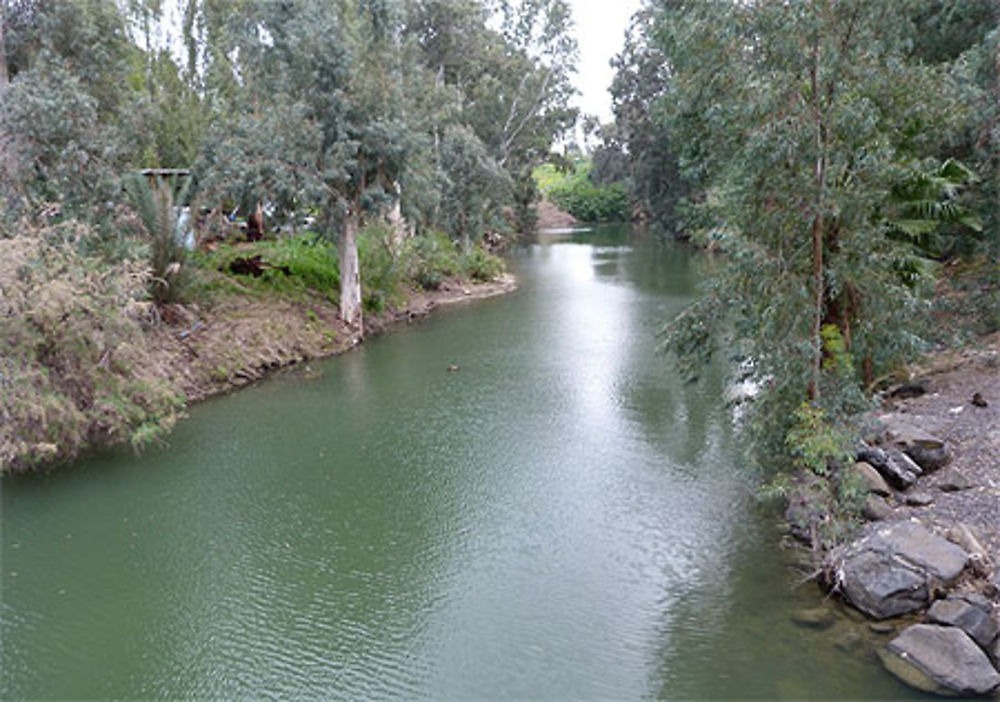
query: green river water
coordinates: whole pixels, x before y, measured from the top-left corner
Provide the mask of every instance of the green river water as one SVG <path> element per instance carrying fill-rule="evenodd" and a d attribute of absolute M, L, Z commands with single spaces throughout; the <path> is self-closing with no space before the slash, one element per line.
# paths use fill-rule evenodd
<path fill-rule="evenodd" d="M 126 450 L 93 457 L 47 475 L 2 480 L 1 698 L 424 698 L 435 699 L 840 698 L 913 696 L 881 670 L 864 643 L 835 646 L 853 627 L 845 620 L 820 633 L 790 622 L 790 611 L 820 604 L 813 586 L 796 589 L 789 557 L 778 548 L 775 521 L 757 510 L 716 372 L 694 387 L 681 384 L 654 351 L 658 326 L 690 301 L 702 259 L 685 249 L 658 246 L 624 227 L 546 236 L 510 257 L 520 288 L 510 295 L 457 307 L 370 342 L 351 353 L 278 375 L 253 387 L 194 407 L 166 445 L 136 457 Z"/>

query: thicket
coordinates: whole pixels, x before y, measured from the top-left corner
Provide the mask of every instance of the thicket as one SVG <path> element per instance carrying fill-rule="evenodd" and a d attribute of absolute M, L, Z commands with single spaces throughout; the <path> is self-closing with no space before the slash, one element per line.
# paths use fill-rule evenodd
<path fill-rule="evenodd" d="M 587 160 L 576 160 L 564 171 L 551 164 L 544 164 L 535 169 L 534 176 L 542 193 L 553 203 L 579 220 L 586 222 L 611 221 L 626 221 L 629 217 L 629 199 L 624 185 L 620 183 L 595 183 L 592 177 L 592 163 Z"/>
<path fill-rule="evenodd" d="M 116 264 L 79 254 L 76 242 L 93 234 L 88 225 L 72 219 L 52 227 L 35 227 L 25 222 L 4 231 L 0 241 L 0 361 L 0 472 L 22 470 L 77 454 L 83 447 L 108 445 L 127 441 L 138 447 L 151 442 L 169 430 L 178 417 L 185 399 L 158 376 L 157 369 L 149 368 L 143 326 L 154 321 L 151 303 L 142 302 L 150 276 L 144 266 L 131 260 Z"/>
<path fill-rule="evenodd" d="M 665 329 L 665 345 L 691 370 L 724 347 L 736 367 L 749 368 L 761 391 L 751 405 L 746 426 L 760 463 L 772 472 L 801 467 L 817 475 L 844 461 L 852 436 L 840 431 L 858 411 L 872 406 L 871 393 L 903 363 L 930 347 L 943 272 L 963 268 L 978 273 L 962 305 L 978 300 L 975 314 L 984 331 L 996 324 L 1000 237 L 997 185 L 1000 180 L 998 9 L 988 0 L 879 2 L 814 0 L 798 3 L 650 2 L 636 20 L 636 42 L 622 58 L 618 81 L 623 89 L 615 123 L 633 179 L 645 167 L 633 148 L 636 128 L 650 122 L 663 133 L 683 185 L 673 212 L 699 244 L 725 254 L 700 300 Z M 635 79 L 658 75 L 652 86 Z"/>

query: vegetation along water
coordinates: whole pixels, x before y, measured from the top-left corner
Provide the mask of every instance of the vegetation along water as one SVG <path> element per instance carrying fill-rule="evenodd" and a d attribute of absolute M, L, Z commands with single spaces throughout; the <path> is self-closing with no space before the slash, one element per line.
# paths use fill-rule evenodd
<path fill-rule="evenodd" d="M 799 628 L 788 616 L 813 601 L 776 543 L 775 525 L 753 508 L 717 368 L 702 387 L 682 384 L 654 353 L 653 330 L 692 298 L 700 257 L 680 248 L 665 249 L 621 226 L 550 239 L 513 254 L 518 292 L 454 310 L 355 350 L 195 407 L 165 445 L 137 458 L 126 450 L 86 459 L 70 470 L 3 483 L 3 697 L 320 697 L 544 698 L 903 696 L 908 693 L 859 652 L 834 648 L 851 627 L 842 621 L 835 633 Z"/>
<path fill-rule="evenodd" d="M 3 508 L 0 693 L 5 697 L 682 697 L 861 697 L 931 693 L 994 696 L 1000 687 L 1000 7 L 996 0 L 641 0 L 615 57 L 605 116 L 579 113 L 580 56 L 574 21 L 621 7 L 582 0 L 0 0 L 0 469 Z M 380 339 L 381 332 L 462 300 L 454 313 Z"/>

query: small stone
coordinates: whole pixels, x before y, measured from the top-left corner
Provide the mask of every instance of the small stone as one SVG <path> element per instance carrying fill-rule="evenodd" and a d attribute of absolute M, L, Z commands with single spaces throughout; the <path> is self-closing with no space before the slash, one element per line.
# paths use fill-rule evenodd
<path fill-rule="evenodd" d="M 953 492 L 971 489 L 976 486 L 974 482 L 964 474 L 955 469 L 951 469 L 941 473 L 937 486 L 941 490 L 945 492 Z"/>
<path fill-rule="evenodd" d="M 998 633 L 997 623 L 991 616 L 992 607 L 987 603 L 985 609 L 964 599 L 949 597 L 948 599 L 936 601 L 928 611 L 927 615 L 929 620 L 935 623 L 956 627 L 962 630 L 972 638 L 979 646 L 986 648 L 996 637 Z"/>
<path fill-rule="evenodd" d="M 921 507 L 931 505 L 934 501 L 932 496 L 928 493 L 924 492 L 914 492 L 906 495 L 906 504 L 912 506 Z"/>
<path fill-rule="evenodd" d="M 868 519 L 872 521 L 883 521 L 890 518 L 893 514 L 893 509 L 883 497 L 875 494 L 869 494 L 866 498 L 865 504 L 863 510 L 863 515 Z"/>
<path fill-rule="evenodd" d="M 828 609 L 824 607 L 815 607 L 817 608 L 802 609 L 795 612 L 791 615 L 791 619 L 797 624 L 806 628 L 819 629 L 827 629 L 835 623 L 835 618 L 832 612 Z"/>
<path fill-rule="evenodd" d="M 869 492 L 883 496 L 890 496 L 891 490 L 883 477 L 870 464 L 863 461 L 853 463 L 852 470 L 867 488 Z"/>
<path fill-rule="evenodd" d="M 888 622 L 871 622 L 868 626 L 871 631 L 878 634 L 885 635 L 894 633 L 896 630 L 896 626 Z"/>
<path fill-rule="evenodd" d="M 846 653 L 851 653 L 857 651 L 861 647 L 864 642 L 863 636 L 854 631 L 848 631 L 837 639 L 834 644 L 836 648 Z"/>

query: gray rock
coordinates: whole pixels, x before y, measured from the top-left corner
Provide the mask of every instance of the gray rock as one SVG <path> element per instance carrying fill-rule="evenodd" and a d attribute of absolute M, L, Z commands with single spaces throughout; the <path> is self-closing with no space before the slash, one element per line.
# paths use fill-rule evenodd
<path fill-rule="evenodd" d="M 930 531 L 916 521 L 900 522 L 878 529 L 867 538 L 868 549 L 889 553 L 924 569 L 941 584 L 952 584 L 961 573 L 968 561 L 968 554 L 962 549 Z"/>
<path fill-rule="evenodd" d="M 942 468 L 951 461 L 951 453 L 944 441 L 935 440 L 916 440 L 905 449 L 905 453 L 909 455 L 924 471 L 929 472 Z"/>
<path fill-rule="evenodd" d="M 913 566 L 895 559 L 890 554 L 865 551 L 845 561 L 841 570 L 842 590 L 849 601 L 856 607 L 876 619 L 883 619 L 918 610 L 925 606 L 929 598 L 927 578 Z"/>
<path fill-rule="evenodd" d="M 953 695 L 985 695 L 1000 686 L 1000 674 L 994 668 L 986 654 L 960 629 L 924 624 L 910 626 L 889 643 L 885 651 L 880 652 L 880 658 L 887 669 L 906 683 L 918 689 L 938 694 Z"/>
<path fill-rule="evenodd" d="M 907 454 L 897 449 L 890 449 L 886 454 L 902 469 L 912 473 L 918 477 L 924 474 L 922 467 L 918 464 Z"/>
<path fill-rule="evenodd" d="M 883 635 L 887 634 L 891 634 L 896 631 L 896 627 L 894 624 L 887 622 L 873 622 L 869 624 L 869 628 L 872 632 Z"/>
<path fill-rule="evenodd" d="M 866 487 L 868 491 L 883 496 L 889 496 L 891 493 L 891 489 L 879 472 L 868 463 L 860 461 L 853 464 L 851 470 Z"/>
<path fill-rule="evenodd" d="M 912 506 L 927 506 L 933 503 L 933 497 L 928 493 L 920 491 L 921 492 L 913 492 L 906 495 L 906 504 Z"/>
<path fill-rule="evenodd" d="M 950 452 L 944 441 L 934 436 L 913 424 L 909 418 L 894 414 L 889 414 L 878 417 L 885 428 L 884 434 L 887 443 L 903 451 L 925 471 L 929 472 L 939 469 L 948 463 L 951 458 Z"/>
<path fill-rule="evenodd" d="M 876 469 L 880 475 L 894 487 L 901 490 L 905 490 L 912 486 L 917 476 L 899 465 L 886 451 L 876 447 L 863 446 L 857 453 L 857 461 L 867 463 Z"/>
<path fill-rule="evenodd" d="M 935 623 L 956 627 L 962 630 L 972 638 L 977 644 L 985 649 L 993 642 L 998 633 L 998 626 L 992 615 L 992 608 L 987 601 L 983 600 L 978 604 L 974 598 L 971 602 L 957 597 L 951 597 L 934 603 L 927 613 L 929 620 Z"/>
<path fill-rule="evenodd" d="M 843 593 L 854 606 L 876 619 L 883 619 L 918 610 L 926 605 L 933 590 L 940 585 L 946 585 L 955 581 L 966 565 L 969 556 L 963 550 L 914 522 L 897 522 L 880 528 L 849 546 L 836 568 Z"/>
<path fill-rule="evenodd" d="M 953 492 L 971 489 L 976 485 L 969 477 L 953 468 L 946 471 L 942 471 L 937 485 L 939 489 L 945 492 Z"/>
<path fill-rule="evenodd" d="M 832 612 L 828 609 L 824 607 L 816 607 L 807 609 L 798 610 L 791 615 L 792 620 L 797 624 L 806 628 L 821 629 L 827 629 L 835 623 L 835 618 Z"/>
<path fill-rule="evenodd" d="M 893 509 L 882 496 L 874 494 L 869 494 L 866 498 L 865 504 L 863 508 L 863 516 L 869 520 L 874 521 L 883 521 L 889 519 L 893 514 Z"/>

